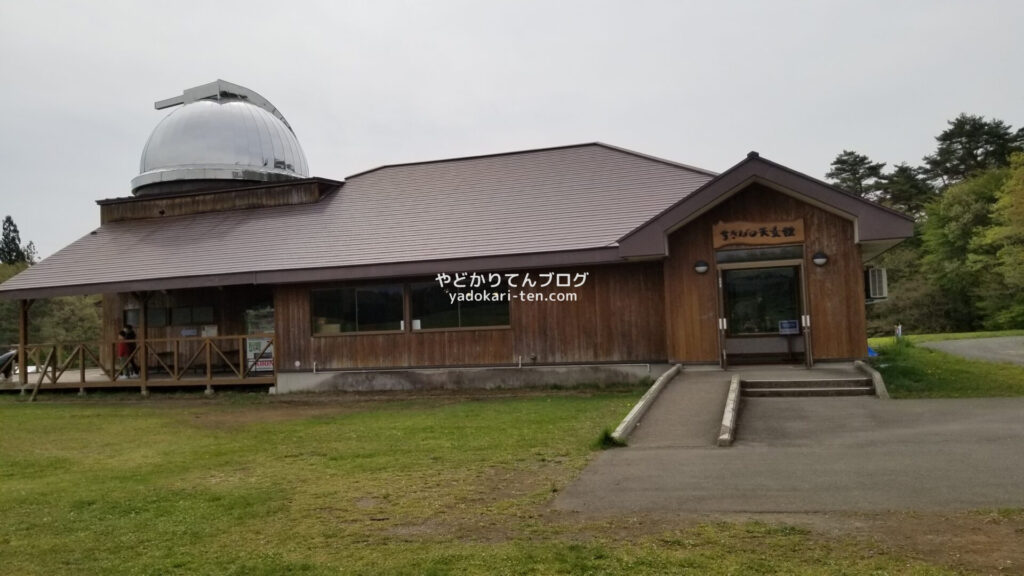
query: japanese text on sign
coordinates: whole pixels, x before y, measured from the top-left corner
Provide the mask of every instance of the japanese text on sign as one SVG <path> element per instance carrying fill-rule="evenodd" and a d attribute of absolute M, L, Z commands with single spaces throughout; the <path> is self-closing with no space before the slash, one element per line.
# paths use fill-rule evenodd
<path fill-rule="evenodd" d="M 713 226 L 713 247 L 718 248 L 730 245 L 767 245 L 800 243 L 804 241 L 804 230 L 803 219 L 791 221 L 773 222 L 719 222 Z"/>

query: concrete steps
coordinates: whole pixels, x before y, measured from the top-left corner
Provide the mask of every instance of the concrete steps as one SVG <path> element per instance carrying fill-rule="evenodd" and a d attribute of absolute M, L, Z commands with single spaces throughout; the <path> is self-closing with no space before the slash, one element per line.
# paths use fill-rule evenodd
<path fill-rule="evenodd" d="M 851 377 L 847 378 L 816 379 L 800 380 L 785 379 L 775 380 L 742 380 L 741 385 L 742 395 L 746 397 L 811 397 L 834 396 L 870 396 L 875 394 L 874 386 L 870 378 Z"/>

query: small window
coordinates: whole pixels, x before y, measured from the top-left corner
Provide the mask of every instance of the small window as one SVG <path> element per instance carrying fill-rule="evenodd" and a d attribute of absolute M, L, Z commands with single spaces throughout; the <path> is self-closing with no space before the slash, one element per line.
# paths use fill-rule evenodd
<path fill-rule="evenodd" d="M 199 306 L 197 307 L 193 307 L 191 311 L 191 319 L 194 324 L 210 324 L 214 323 L 214 308 L 211 306 Z"/>
<path fill-rule="evenodd" d="M 311 301 L 314 334 L 321 334 L 384 331 L 397 331 L 403 329 L 404 307 L 404 292 L 401 284 L 349 287 L 325 290 L 312 290 Z"/>
<path fill-rule="evenodd" d="M 801 259 L 803 256 L 803 246 L 799 245 L 785 246 L 759 248 L 721 250 L 716 252 L 716 262 L 721 263 L 748 262 L 762 261 L 783 260 Z"/>
<path fill-rule="evenodd" d="M 411 288 L 411 317 L 413 330 L 447 328 L 505 326 L 509 325 L 509 304 L 506 290 L 490 288 L 462 289 L 451 287 L 442 288 L 437 282 L 414 283 Z"/>
<path fill-rule="evenodd" d="M 123 326 L 138 326 L 140 317 L 139 314 L 139 309 L 135 308 L 130 309 L 125 309 L 123 312 Z"/>
<path fill-rule="evenodd" d="M 163 327 L 168 326 L 168 309 L 164 307 L 147 307 L 147 323 L 148 327 Z"/>
<path fill-rule="evenodd" d="M 171 324 L 177 326 L 192 324 L 192 308 L 188 307 L 176 307 L 172 309 L 171 316 Z"/>

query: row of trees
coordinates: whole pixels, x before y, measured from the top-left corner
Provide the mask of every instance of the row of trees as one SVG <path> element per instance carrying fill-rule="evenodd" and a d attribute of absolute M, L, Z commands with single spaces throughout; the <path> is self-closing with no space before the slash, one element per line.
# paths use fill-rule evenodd
<path fill-rule="evenodd" d="M 826 177 L 835 184 L 851 192 L 912 215 L 916 221 L 914 237 L 883 255 L 877 265 L 888 268 L 890 299 L 869 307 L 869 330 L 875 334 L 889 332 L 894 324 L 901 323 L 909 330 L 920 332 L 964 331 L 1024 327 L 1024 129 L 1015 130 L 1001 120 L 963 114 L 948 122 L 948 128 L 937 137 L 936 152 L 924 157 L 921 165 L 898 164 L 886 172 L 886 164 L 846 149 L 835 158 Z"/>
<path fill-rule="evenodd" d="M 36 301 L 31 308 L 30 341 L 40 343 L 94 341 L 100 338 L 100 300 L 98 296 L 71 296 Z M 22 245 L 19 230 L 10 215 L 4 217 L 0 245 L 0 282 L 5 281 L 35 263 L 36 251 L 32 242 Z M 0 347 L 18 342 L 18 308 L 16 300 L 0 300 Z M 0 348 L 1 353 L 7 348 Z"/>

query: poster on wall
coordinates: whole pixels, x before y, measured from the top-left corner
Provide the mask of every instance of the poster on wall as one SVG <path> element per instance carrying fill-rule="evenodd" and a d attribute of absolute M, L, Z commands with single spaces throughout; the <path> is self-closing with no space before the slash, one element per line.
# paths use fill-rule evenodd
<path fill-rule="evenodd" d="M 270 305 L 246 310 L 245 314 L 247 331 L 250 336 L 246 339 L 246 348 L 247 366 L 252 366 L 252 372 L 274 371 L 273 348 L 272 340 L 259 335 L 273 334 L 274 330 L 274 310 Z"/>
<path fill-rule="evenodd" d="M 247 338 L 247 365 L 253 366 L 252 371 L 256 372 L 269 371 L 273 371 L 274 367 L 273 358 L 273 346 L 270 339 L 264 338 Z M 263 350 L 266 346 L 266 351 Z M 263 352 L 262 356 L 259 355 Z"/>
<path fill-rule="evenodd" d="M 779 335 L 796 335 L 800 334 L 800 328 L 798 320 L 781 320 L 779 323 Z"/>

